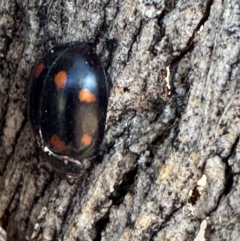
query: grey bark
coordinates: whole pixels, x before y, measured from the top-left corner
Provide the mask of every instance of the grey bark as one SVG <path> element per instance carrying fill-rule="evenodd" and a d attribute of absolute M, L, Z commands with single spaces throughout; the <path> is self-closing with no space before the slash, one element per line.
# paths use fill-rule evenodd
<path fill-rule="evenodd" d="M 240 88 L 240 0 L 178 1 L 111 0 L 93 1 L 24 1 L 0 0 L 0 7 L 0 168 L 0 240 L 100 240 L 104 241 L 117 240 L 239 240 L 240 226 L 240 178 L 240 144 L 239 140 L 240 126 L 239 100 Z M 70 183 L 63 171 L 52 165 L 56 161 L 38 149 L 27 115 L 27 87 L 32 67 L 45 52 L 55 45 L 73 41 L 89 42 L 95 43 L 97 51 L 104 65 L 111 88 L 105 137 L 102 150 L 103 158 L 102 162 L 93 162 L 90 168 L 82 172 Z M 203 233 L 205 237 L 200 238 L 200 228 L 205 226 Z M 199 183 L 199 179 L 207 181 L 203 184 Z M 169 78 L 170 89 L 166 82 Z"/>

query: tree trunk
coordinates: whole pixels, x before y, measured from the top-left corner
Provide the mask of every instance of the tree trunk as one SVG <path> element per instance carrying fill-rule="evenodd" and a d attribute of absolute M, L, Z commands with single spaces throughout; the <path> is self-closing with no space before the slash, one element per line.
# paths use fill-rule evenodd
<path fill-rule="evenodd" d="M 240 144 L 239 140 L 240 126 L 240 41 L 240 0 L 176 1 L 113 0 L 91 1 L 52 1 L 0 0 L 0 135 L 0 215 L 1 221 L 0 240 L 96 240 L 108 241 L 163 240 L 202 240 L 238 240 L 240 231 L 240 210 L 239 206 L 240 194 Z M 112 87 L 110 92 L 105 135 L 101 153 L 102 157 L 92 161 L 91 166 L 70 179 L 61 162 L 48 155 L 38 148 L 27 114 L 27 103 L 28 85 L 32 67 L 45 53 L 58 44 L 76 41 L 93 43 L 106 71 L 108 81 Z"/>

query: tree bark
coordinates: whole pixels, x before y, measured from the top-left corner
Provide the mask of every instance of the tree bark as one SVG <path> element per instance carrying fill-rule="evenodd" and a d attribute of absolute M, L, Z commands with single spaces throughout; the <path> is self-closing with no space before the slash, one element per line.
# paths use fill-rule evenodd
<path fill-rule="evenodd" d="M 239 140 L 240 126 L 240 53 L 240 0 L 160 1 L 130 0 L 74 1 L 52 1 L 0 0 L 0 175 L 0 240 L 100 240 L 104 241 L 131 240 L 196 240 L 238 240 L 240 229 L 239 209 L 240 189 L 240 144 Z M 106 71 L 108 80 L 111 86 L 104 142 L 102 146 L 102 160 L 94 160 L 89 168 L 81 172 L 70 181 L 61 163 L 39 149 L 27 115 L 27 94 L 31 69 L 42 56 L 54 46 L 73 41 L 88 42 L 94 44 Z"/>

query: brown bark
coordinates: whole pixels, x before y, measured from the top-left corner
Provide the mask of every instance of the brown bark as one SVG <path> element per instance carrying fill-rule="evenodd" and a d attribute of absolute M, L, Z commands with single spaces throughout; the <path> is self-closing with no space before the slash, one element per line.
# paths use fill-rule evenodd
<path fill-rule="evenodd" d="M 0 137 L 0 215 L 1 221 L 0 240 L 132 240 L 205 240 L 198 237 L 200 226 L 206 224 L 204 232 L 206 240 L 239 240 L 240 220 L 239 221 L 240 178 L 239 138 L 240 126 L 239 116 L 240 68 L 240 37 L 239 0 L 177 1 L 112 0 L 108 1 L 23 1 L 0 0 Z M 54 45 L 73 41 L 90 42 L 95 44 L 98 53 L 105 67 L 108 79 L 112 86 L 110 94 L 107 123 L 102 151 L 103 155 L 102 163 L 95 161 L 89 169 L 82 172 L 70 183 L 63 171 L 56 168 L 57 162 L 37 148 L 34 135 L 27 117 L 27 88 L 32 67 L 41 56 Z M 198 182 L 200 178 L 206 178 L 206 185 L 201 186 Z M 167 78 L 170 78 L 170 90 L 167 86 Z M 166 78 L 168 68 L 170 72 Z"/>

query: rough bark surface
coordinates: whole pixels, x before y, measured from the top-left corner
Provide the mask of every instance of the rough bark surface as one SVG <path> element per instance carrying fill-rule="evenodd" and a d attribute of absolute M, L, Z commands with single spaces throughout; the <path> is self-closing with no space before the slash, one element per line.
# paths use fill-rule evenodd
<path fill-rule="evenodd" d="M 150 240 L 158 241 L 163 240 L 239 240 L 240 226 L 240 144 L 239 140 L 240 124 L 240 0 L 198 0 L 163 0 L 149 1 L 145 0 L 53 1 L 0 0 L 0 176 L 0 240 L 87 240 L 117 241 Z M 38 149 L 32 129 L 27 116 L 27 88 L 32 67 L 41 56 L 53 46 L 71 41 L 77 41 L 94 43 L 105 68 L 111 88 L 105 137 L 102 150 L 103 159 L 99 162 L 95 161 L 90 168 L 82 172 L 70 181 L 61 169 L 62 165 Z M 199 237 L 201 227 L 205 237 Z M 206 183 L 199 183 L 200 179 Z"/>

